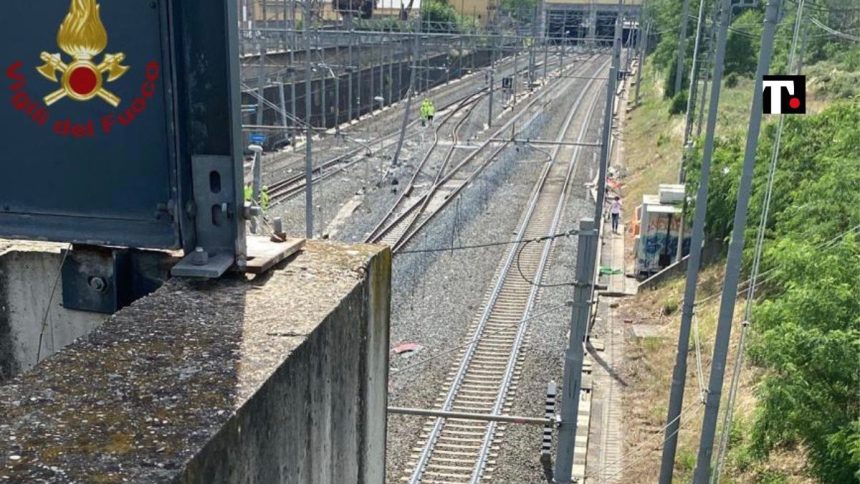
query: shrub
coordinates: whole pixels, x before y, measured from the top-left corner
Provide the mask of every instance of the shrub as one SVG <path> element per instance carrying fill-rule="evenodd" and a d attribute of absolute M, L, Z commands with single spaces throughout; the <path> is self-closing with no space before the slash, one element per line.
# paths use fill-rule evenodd
<path fill-rule="evenodd" d="M 733 72 L 728 75 L 725 80 L 725 87 L 730 88 L 738 87 L 737 86 L 739 82 L 739 79 L 737 74 Z"/>
<path fill-rule="evenodd" d="M 667 316 L 671 315 L 677 311 L 678 307 L 678 301 L 670 299 L 664 302 L 663 309 L 663 314 Z"/>
<path fill-rule="evenodd" d="M 687 108 L 687 91 L 681 91 L 673 97 L 672 101 L 669 107 L 669 115 L 675 115 L 685 113 Z"/>

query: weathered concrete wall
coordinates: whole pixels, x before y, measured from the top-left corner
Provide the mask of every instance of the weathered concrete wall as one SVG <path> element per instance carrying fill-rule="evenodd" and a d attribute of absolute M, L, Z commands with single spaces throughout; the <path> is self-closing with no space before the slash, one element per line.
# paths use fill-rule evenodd
<path fill-rule="evenodd" d="M 57 277 L 62 257 L 60 252 L 63 245 L 43 243 L 17 243 L 6 249 L 0 248 L 0 383 L 37 364 L 37 357 L 46 358 L 96 328 L 107 318 L 103 315 L 67 310 L 62 307 L 62 286 Z M 58 284 L 56 290 L 51 298 L 55 280 Z M 41 338 L 41 355 L 38 349 Z"/>
<path fill-rule="evenodd" d="M 389 250 L 371 246 L 341 246 L 311 242 L 293 261 L 251 281 L 241 277 L 209 282 L 171 281 L 154 293 L 113 316 L 98 329 L 0 390 L 0 480 L 68 482 L 299 483 L 384 483 L 385 412 L 387 401 L 388 335 L 391 257 Z"/>

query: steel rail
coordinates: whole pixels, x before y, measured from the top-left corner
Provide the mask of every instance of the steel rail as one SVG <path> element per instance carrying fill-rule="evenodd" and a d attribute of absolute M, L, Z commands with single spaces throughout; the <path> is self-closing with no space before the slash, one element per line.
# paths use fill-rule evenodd
<path fill-rule="evenodd" d="M 271 204 L 281 203 L 303 193 L 305 184 L 305 173 L 298 174 L 277 182 L 269 186 L 269 193 Z M 343 163 L 367 148 L 362 146 L 349 150 L 322 163 L 314 168 L 314 173 L 321 174 L 312 182 L 317 183 L 356 164 L 359 160 Z M 481 88 L 477 91 L 457 98 L 443 107 L 440 111 L 444 111 L 470 97 L 485 90 L 485 88 Z M 371 140 L 367 144 L 383 144 L 387 140 L 399 135 L 399 129 Z M 476 80 L 474 74 L 461 77 L 460 81 L 472 82 Z M 506 59 L 502 62 L 508 65 L 501 68 L 508 69 L 515 67 L 512 59 Z M 337 165 L 341 165 L 338 170 L 327 172 L 325 170 Z M 266 161 L 269 163 L 281 161 L 287 156 Z M 419 120 L 413 120 L 409 125 L 410 129 L 416 126 Z M 516 70 L 520 72 L 526 70 L 526 68 Z M 553 64 L 558 63 L 554 60 Z"/>
<path fill-rule="evenodd" d="M 412 175 L 412 176 L 405 189 L 403 189 L 390 210 L 375 228 L 371 232 L 367 239 L 370 240 L 379 240 L 392 228 L 386 223 L 403 201 L 414 189 L 417 180 L 439 143 L 439 135 L 445 125 L 451 120 L 465 107 L 471 106 L 467 113 L 456 124 L 452 132 L 452 137 L 456 138 L 456 133 L 465 121 L 469 119 L 469 115 L 477 103 L 481 98 L 476 95 L 484 91 L 480 91 L 463 100 L 434 130 L 434 139 L 431 145 L 422 158 Z"/>
<path fill-rule="evenodd" d="M 490 164 L 495 158 L 500 153 L 510 145 L 510 141 L 503 141 L 501 145 L 491 154 L 489 158 L 472 173 L 465 181 L 449 194 L 438 209 L 432 213 L 417 226 L 414 225 L 421 213 L 415 219 L 410 225 L 415 227 L 410 231 L 406 231 L 403 236 L 392 249 L 395 254 L 404 248 L 423 228 L 429 224 L 436 214 L 444 208 Z M 442 179 L 434 189 L 434 193 L 442 185 L 451 179 L 465 164 L 469 162 L 481 152 L 485 148 L 491 144 L 495 144 L 500 142 L 493 140 L 498 139 L 498 135 L 506 131 L 508 127 L 512 126 L 518 118 L 511 120 L 481 145 L 453 170 Z M 541 97 L 531 101 L 517 116 L 521 116 L 526 111 L 543 98 Z M 540 112 L 537 113 L 528 121 L 524 125 L 530 125 Z M 545 95 L 549 92 L 549 88 L 541 93 Z M 425 209 L 429 200 L 424 203 Z"/>
<path fill-rule="evenodd" d="M 474 339 L 481 340 L 499 301 L 503 289 L 511 280 L 510 270 L 519 252 L 519 248 L 514 246 L 505 259 L 486 305 L 474 332 Z M 414 484 L 420 482 L 435 450 L 444 425 L 444 419 L 437 417 L 426 439 L 409 481 Z M 494 413 L 498 413 L 500 402 L 502 406 L 505 400 L 499 395 L 507 395 L 519 352 L 527 327 L 521 314 L 513 346 L 502 376 L 503 382 L 495 398 Z M 442 411 L 451 411 L 479 348 L 478 344 L 469 347 L 464 354 L 442 406 Z M 553 160 L 547 163 L 533 192 L 526 213 L 517 231 L 519 238 L 523 237 L 532 225 L 542 195 L 555 165 L 555 156 Z M 470 483 L 479 480 L 485 467 L 489 451 L 495 432 L 495 424 L 491 423 L 485 431 L 479 447 L 478 459 L 472 464 Z M 587 87 L 581 91 L 580 95 L 560 131 L 560 138 L 565 135 L 570 126 L 593 82 L 589 81 Z M 557 225 L 566 195 L 566 190 L 562 189 L 556 203 L 552 226 Z M 570 178 L 574 172 L 573 164 L 578 155 L 580 148 L 576 148 L 570 164 L 565 172 L 564 187 L 570 184 Z M 538 275 L 544 270 L 551 244 L 547 244 L 541 254 L 537 266 Z M 594 101 L 583 121 L 580 136 L 587 131 L 596 101 Z M 523 314 L 532 306 L 537 293 L 535 288 L 531 289 Z M 598 68 L 604 70 L 608 60 Z"/>
<path fill-rule="evenodd" d="M 476 158 L 500 136 L 512 126 L 533 107 L 552 91 L 548 85 L 523 107 L 509 120 L 491 135 L 489 139 L 478 146 L 448 173 L 444 173 L 457 144 L 453 144 L 446 155 L 446 159 L 442 164 L 436 178 L 428 191 L 419 198 L 405 211 L 397 215 L 390 211 L 386 217 L 395 217 L 387 226 L 386 233 L 404 223 L 408 224 L 399 237 L 391 246 L 394 253 L 401 251 L 428 222 L 454 198 L 490 163 L 507 147 L 509 143 L 505 143 L 492 152 L 486 160 L 462 183 L 454 189 L 442 203 L 438 209 L 416 226 L 420 218 L 425 212 L 434 195 L 464 167 Z M 380 241 L 381 237 L 374 238 L 368 237 L 367 243 L 376 243 Z M 525 125 L 529 124 L 541 113 L 536 113 Z"/>
<path fill-rule="evenodd" d="M 524 339 L 530 323 L 525 316 L 531 312 L 541 286 L 533 285 L 524 314 L 524 318 L 520 325 L 515 343 L 509 358 L 504 381 L 497 398 L 492 414 L 500 414 L 509 392 L 518 358 L 521 351 Z M 573 150 L 565 180 L 553 220 L 548 232 L 550 235 L 558 229 L 558 225 L 563 214 L 571 180 L 574 174 L 582 147 L 576 146 Z M 476 469 L 470 482 L 474 483 L 478 482 L 483 471 L 494 436 L 496 426 L 494 422 L 488 426 Z M 585 118 L 578 136 L 579 141 L 583 140 L 590 125 L 590 121 L 597 105 L 599 94 L 594 96 Z M 540 281 L 546 267 L 553 244 L 545 243 L 539 267 L 536 272 L 535 281 Z M 591 82 L 583 91 L 587 91 L 591 86 Z"/>

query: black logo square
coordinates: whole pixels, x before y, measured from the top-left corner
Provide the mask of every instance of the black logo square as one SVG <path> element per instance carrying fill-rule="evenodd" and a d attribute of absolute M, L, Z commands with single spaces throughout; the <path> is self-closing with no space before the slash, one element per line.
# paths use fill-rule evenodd
<path fill-rule="evenodd" d="M 805 76 L 773 75 L 765 75 L 763 79 L 763 114 L 806 114 L 806 99 Z"/>

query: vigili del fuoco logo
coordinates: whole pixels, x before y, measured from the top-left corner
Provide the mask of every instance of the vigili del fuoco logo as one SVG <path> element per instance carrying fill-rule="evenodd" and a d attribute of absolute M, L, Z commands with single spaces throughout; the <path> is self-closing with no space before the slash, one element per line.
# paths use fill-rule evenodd
<path fill-rule="evenodd" d="M 121 98 L 109 90 L 105 85 L 119 81 L 132 67 L 123 64 L 126 60 L 125 53 L 119 52 L 102 54 L 108 47 L 108 32 L 100 17 L 100 5 L 94 0 L 71 0 L 69 10 L 57 33 L 57 45 L 70 59 L 67 63 L 62 54 L 43 51 L 40 56 L 42 65 L 35 67 L 36 71 L 51 82 L 59 84 L 59 88 L 42 96 L 41 102 L 34 100 L 25 90 L 28 81 L 23 73 L 25 62 L 17 61 L 6 69 L 7 78 L 14 83 L 9 87 L 13 92 L 12 105 L 40 126 L 49 125 L 50 113 L 47 108 L 65 99 L 82 103 L 98 98 L 116 109 L 123 102 Z M 52 127 L 55 134 L 77 138 L 95 137 L 97 130 L 108 135 L 116 125 L 127 126 L 146 109 L 147 103 L 156 93 L 160 69 L 159 62 L 151 61 L 144 68 L 145 79 L 138 95 L 122 112 L 104 115 L 98 120 L 92 119 L 83 121 L 67 119 L 54 121 Z"/>

